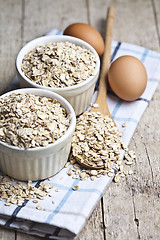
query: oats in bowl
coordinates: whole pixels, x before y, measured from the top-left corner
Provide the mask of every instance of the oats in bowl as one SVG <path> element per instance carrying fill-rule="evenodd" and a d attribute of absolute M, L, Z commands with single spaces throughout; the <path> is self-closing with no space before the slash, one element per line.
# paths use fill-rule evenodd
<path fill-rule="evenodd" d="M 6 174 L 14 178 L 21 180 L 39 180 L 47 178 L 55 174 L 61 170 L 67 161 L 70 152 L 72 136 L 75 129 L 76 119 L 74 110 L 67 100 L 54 92 L 33 88 L 26 88 L 12 91 L 0 96 L 0 110 L 1 114 L 0 121 L 0 169 Z"/>
<path fill-rule="evenodd" d="M 84 41 L 75 37 L 60 35 L 58 36 L 46 36 L 35 39 L 27 43 L 20 51 L 17 56 L 16 61 L 16 67 L 19 80 L 22 88 L 27 87 L 31 87 L 43 89 L 52 91 L 57 93 L 66 99 L 72 106 L 76 114 L 77 115 L 82 114 L 91 103 L 92 96 L 94 92 L 96 82 L 98 79 L 100 68 L 100 60 L 98 55 L 94 48 Z"/>
<path fill-rule="evenodd" d="M 83 81 L 84 81 L 94 74 L 96 62 L 96 56 L 88 49 L 83 46 L 79 46 L 73 43 L 67 41 L 65 42 L 61 42 L 49 43 L 45 45 L 38 45 L 33 49 L 28 52 L 24 57 L 22 63 L 21 68 L 25 75 L 27 77 L 33 81 L 37 84 L 47 87 L 55 87 L 62 88 L 74 85 Z"/>
<path fill-rule="evenodd" d="M 54 142 L 58 139 L 65 133 L 69 126 L 69 117 L 64 107 L 55 99 L 39 96 L 33 94 L 13 93 L 5 97 L 0 98 L 0 106 L 1 104 L 0 113 L 0 140 L 9 144 L 26 149 L 31 148 L 43 146 L 47 146 L 49 144 Z"/>

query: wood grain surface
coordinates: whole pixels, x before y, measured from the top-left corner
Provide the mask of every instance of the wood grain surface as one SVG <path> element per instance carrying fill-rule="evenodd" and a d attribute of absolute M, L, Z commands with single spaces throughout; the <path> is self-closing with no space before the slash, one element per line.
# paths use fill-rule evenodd
<path fill-rule="evenodd" d="M 52 28 L 57 28 L 63 30 L 65 27 L 74 22 L 81 22 L 88 23 L 95 27 L 104 37 L 106 13 L 108 6 L 115 5 L 115 18 L 113 36 L 114 40 L 129 42 L 143 46 L 156 51 L 160 52 L 160 0 L 115 0 L 111 1 L 107 0 L 26 0 L 0 0 L 0 94 L 6 91 L 7 87 L 15 75 L 15 58 L 20 48 L 27 42 L 32 39 L 43 35 Z M 159 119 L 160 113 L 160 85 L 156 91 L 148 107 L 143 115 L 128 148 L 135 150 L 137 156 L 137 160 L 133 167 L 135 173 L 127 177 L 116 184 L 112 183 L 88 220 L 83 230 L 75 240 L 134 240 L 138 239 L 147 240 L 151 239 L 156 240 L 160 240 L 160 163 L 160 123 Z M 40 240 L 41 238 L 25 234 L 1 227 L 0 228 L 0 240 Z"/>

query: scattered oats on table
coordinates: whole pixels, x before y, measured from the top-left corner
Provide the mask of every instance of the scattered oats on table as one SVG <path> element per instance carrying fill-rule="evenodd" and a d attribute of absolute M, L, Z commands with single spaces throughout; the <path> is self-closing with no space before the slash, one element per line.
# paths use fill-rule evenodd
<path fill-rule="evenodd" d="M 31 94 L 13 93 L 4 97 L 0 97 L 0 140 L 7 143 L 18 147 L 27 149 L 41 146 L 45 146 L 56 141 L 58 139 L 66 132 L 69 126 L 70 116 L 68 116 L 66 111 L 56 99 L 46 97 L 38 96 Z"/>
<path fill-rule="evenodd" d="M 60 87 L 62 88 L 68 86 L 72 86 L 76 84 L 86 80 L 86 79 L 94 74 L 95 67 L 96 63 L 96 57 L 91 51 L 86 48 L 82 46 L 75 45 L 74 43 L 69 42 L 59 42 L 49 43 L 45 45 L 38 45 L 33 49 L 28 52 L 25 56 L 22 62 L 21 68 L 25 75 L 27 77 L 34 82 L 40 85 L 47 87 Z"/>

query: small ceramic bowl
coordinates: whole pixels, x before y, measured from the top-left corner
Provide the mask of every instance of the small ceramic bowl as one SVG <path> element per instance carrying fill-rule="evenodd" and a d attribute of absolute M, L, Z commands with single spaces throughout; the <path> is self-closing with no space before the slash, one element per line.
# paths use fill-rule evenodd
<path fill-rule="evenodd" d="M 35 39 L 26 44 L 20 51 L 17 56 L 16 61 L 16 67 L 21 86 L 22 87 L 34 87 L 49 90 L 55 92 L 59 94 L 68 100 L 74 109 L 76 114 L 77 115 L 78 115 L 84 112 L 89 105 L 90 105 L 95 86 L 97 80 L 99 75 L 100 67 L 100 60 L 98 55 L 94 48 L 90 45 L 84 41 L 74 37 L 68 36 L 60 35 L 58 36 L 46 36 Z M 94 74 L 84 81 L 73 86 L 70 86 L 62 88 L 57 88 L 45 87 L 41 85 L 37 84 L 25 76 L 21 68 L 22 61 L 24 57 L 28 52 L 39 44 L 43 44 L 44 45 L 51 42 L 65 42 L 67 41 L 73 43 L 77 44 L 75 45 L 83 46 L 93 52 L 97 59 Z"/>
<path fill-rule="evenodd" d="M 70 152 L 72 137 L 75 129 L 76 119 L 75 113 L 72 107 L 68 102 L 68 101 L 61 96 L 53 92 L 44 90 L 42 89 L 26 88 L 24 89 L 20 89 L 9 92 L 1 96 L 0 97 L 6 96 L 12 93 L 26 93 L 31 94 L 53 98 L 58 100 L 61 104 L 66 110 L 69 115 L 70 113 L 70 124 L 65 134 L 53 143 L 49 144 L 44 147 L 40 147 L 25 149 L 10 145 L 4 142 L 0 141 L 0 169 L 6 174 L 16 179 L 23 180 L 39 180 L 47 178 L 55 174 L 61 170 L 64 166 L 68 158 Z"/>

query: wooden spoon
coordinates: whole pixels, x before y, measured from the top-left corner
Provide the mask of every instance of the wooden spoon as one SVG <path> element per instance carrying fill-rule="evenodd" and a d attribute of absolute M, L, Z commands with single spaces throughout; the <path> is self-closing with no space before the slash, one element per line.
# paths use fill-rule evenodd
<path fill-rule="evenodd" d="M 99 89 L 97 98 L 95 104 L 97 104 L 98 107 L 94 108 L 94 107 L 89 111 L 93 112 L 99 112 L 104 115 L 108 115 L 112 118 L 111 114 L 110 114 L 107 102 L 107 74 L 109 69 L 110 63 L 111 50 L 112 38 L 112 33 L 114 18 L 114 7 L 110 6 L 108 10 L 106 25 L 105 39 L 105 43 L 103 56 L 101 70 L 99 82 Z M 88 165 L 86 161 L 81 162 L 77 157 L 76 160 L 80 165 L 81 165 L 87 168 L 94 169 L 100 169 L 104 168 L 104 165 L 100 166 L 92 167 L 94 166 Z"/>

